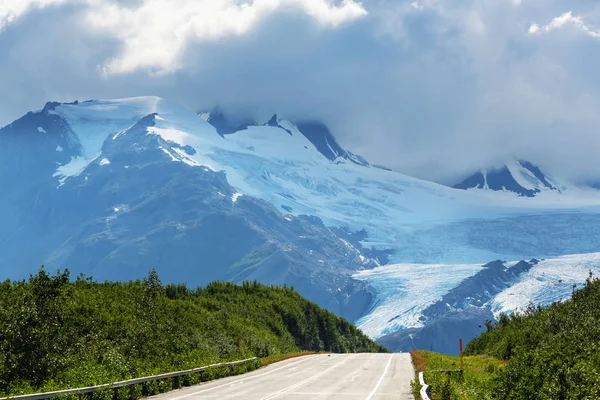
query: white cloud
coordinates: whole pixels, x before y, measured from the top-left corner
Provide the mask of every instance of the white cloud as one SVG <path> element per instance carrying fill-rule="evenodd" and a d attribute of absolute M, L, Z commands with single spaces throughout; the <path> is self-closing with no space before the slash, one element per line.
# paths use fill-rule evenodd
<path fill-rule="evenodd" d="M 592 162 L 600 145 L 600 81 L 596 66 L 600 64 L 599 40 L 588 40 L 600 27 L 600 6 L 597 0 L 492 1 L 468 0 L 185 0 L 79 0 L 29 1 L 0 0 L 1 20 L 5 27 L 0 33 L 0 85 L 7 96 L 0 96 L 0 126 L 49 101 L 67 101 L 157 94 L 196 109 L 208 109 L 216 105 L 235 116 L 262 120 L 277 112 L 293 119 L 317 118 L 328 124 L 344 146 L 372 160 L 412 175 L 446 182 L 508 156 L 524 157 L 546 170 L 552 169 L 576 179 L 600 177 L 600 166 Z M 7 25 L 9 14 L 20 21 Z M 562 30 L 577 34 L 551 35 Z M 547 20 L 548 25 L 531 23 Z"/>
<path fill-rule="evenodd" d="M 122 53 L 115 56 L 102 67 L 105 74 L 125 73 L 144 68 L 160 72 L 171 71 L 177 68 L 181 51 L 191 41 L 214 40 L 231 35 L 243 35 L 250 31 L 262 19 L 278 10 L 285 9 L 298 11 L 312 18 L 320 24 L 334 28 L 367 15 L 367 12 L 361 3 L 354 0 L 344 0 L 338 5 L 332 5 L 329 0 L 144 0 L 136 4 L 123 4 L 115 0 L 3 0 L 0 4 L 0 29 L 33 9 L 65 3 L 78 4 L 88 6 L 84 13 L 87 26 L 95 29 L 105 35 L 112 35 L 122 42 L 123 48 Z"/>
<path fill-rule="evenodd" d="M 531 25 L 528 32 L 531 34 L 535 34 L 539 33 L 540 29 L 540 26 L 535 23 L 531 23 L 533 24 Z"/>
<path fill-rule="evenodd" d="M 332 5 L 328 0 L 253 0 L 242 2 L 235 0 L 145 0 L 138 6 L 124 6 L 106 1 L 90 2 L 92 6 L 87 13 L 87 20 L 90 26 L 106 34 L 113 35 L 123 42 L 123 52 L 105 65 L 104 71 L 109 74 L 130 72 L 140 68 L 148 68 L 162 72 L 176 69 L 181 51 L 189 42 L 197 41 L 216 40 L 225 36 L 246 34 L 263 18 L 281 9 L 297 10 L 311 17 L 319 23 L 326 26 L 335 27 L 367 15 L 367 12 L 361 4 L 353 0 L 343 0 L 339 6 Z"/>
<path fill-rule="evenodd" d="M 6 26 L 17 19 L 24 14 L 34 8 L 43 8 L 49 6 L 65 3 L 71 0 L 2 0 L 0 3 L 0 31 Z"/>
<path fill-rule="evenodd" d="M 544 26 L 539 26 L 538 24 L 534 23 L 530 26 L 529 31 L 530 34 L 537 34 L 543 32 L 550 32 L 554 30 L 560 29 L 566 27 L 564 26 L 572 25 L 577 27 L 584 31 L 585 33 L 594 38 L 600 38 L 600 31 L 596 31 L 591 28 L 583 21 L 582 17 L 573 15 L 572 11 L 570 11 L 565 13 L 560 16 L 555 18 L 548 24 Z"/>

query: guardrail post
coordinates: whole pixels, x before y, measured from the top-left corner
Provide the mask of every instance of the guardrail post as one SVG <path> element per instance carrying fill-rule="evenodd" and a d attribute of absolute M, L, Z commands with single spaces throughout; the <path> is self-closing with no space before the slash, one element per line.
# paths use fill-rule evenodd
<path fill-rule="evenodd" d="M 463 368 L 463 342 L 461 337 L 460 340 L 460 370 L 462 374 Z"/>

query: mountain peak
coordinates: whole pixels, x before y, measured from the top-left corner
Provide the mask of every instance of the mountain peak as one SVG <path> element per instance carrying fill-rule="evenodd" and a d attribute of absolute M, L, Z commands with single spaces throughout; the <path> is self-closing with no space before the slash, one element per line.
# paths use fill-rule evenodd
<path fill-rule="evenodd" d="M 508 191 L 524 197 L 534 197 L 542 191 L 560 191 L 543 172 L 539 168 L 528 161 L 522 160 L 515 160 L 506 163 L 499 167 L 484 169 L 478 171 L 452 187 L 459 189 L 478 189 L 498 191 Z"/>
<path fill-rule="evenodd" d="M 337 141 L 326 125 L 317 121 L 304 121 L 304 122 L 295 123 L 299 131 L 316 147 L 318 151 L 331 161 L 341 158 L 348 160 L 358 165 L 369 166 L 369 163 L 362 157 L 354 154 L 342 148 Z"/>
<path fill-rule="evenodd" d="M 218 134 L 222 136 L 235 133 L 239 131 L 246 130 L 250 126 L 254 126 L 258 125 L 255 121 L 248 119 L 241 123 L 237 123 L 228 118 L 220 109 L 216 108 L 212 111 L 208 112 L 198 112 L 197 114 L 206 121 L 210 124 L 216 129 Z"/>
<path fill-rule="evenodd" d="M 275 127 L 278 126 L 278 119 L 277 114 L 274 114 L 271 118 L 267 123 L 267 125 Z"/>
<path fill-rule="evenodd" d="M 304 121 L 296 123 L 292 122 L 290 123 L 296 127 L 299 132 L 309 140 L 322 155 L 332 162 L 340 158 L 345 159 L 359 165 L 367 166 L 371 165 L 362 157 L 352 153 L 342 148 L 337 141 L 326 125 L 318 121 Z M 236 123 L 230 119 L 218 108 L 211 112 L 198 112 L 197 114 L 213 126 L 221 136 L 231 134 L 245 130 L 250 126 L 255 126 L 260 125 L 250 119 L 246 119 L 243 124 Z M 283 129 L 290 135 L 294 135 L 287 124 L 280 120 L 278 114 L 275 113 L 264 125 Z M 386 169 L 385 167 L 377 166 L 377 168 Z"/>

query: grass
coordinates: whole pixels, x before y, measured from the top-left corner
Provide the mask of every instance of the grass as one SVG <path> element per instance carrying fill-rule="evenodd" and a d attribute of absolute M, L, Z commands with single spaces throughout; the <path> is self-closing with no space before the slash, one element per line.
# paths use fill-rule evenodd
<path fill-rule="evenodd" d="M 505 368 L 506 362 L 487 356 L 476 356 L 464 357 L 464 372 L 438 372 L 442 370 L 459 370 L 460 366 L 459 357 L 445 355 L 427 351 L 413 351 L 411 353 L 416 372 L 424 371 L 425 380 L 431 387 L 432 400 L 483 400 L 492 399 L 493 389 L 501 371 Z M 412 385 L 415 398 L 419 398 L 418 391 L 421 389 L 416 376 Z"/>

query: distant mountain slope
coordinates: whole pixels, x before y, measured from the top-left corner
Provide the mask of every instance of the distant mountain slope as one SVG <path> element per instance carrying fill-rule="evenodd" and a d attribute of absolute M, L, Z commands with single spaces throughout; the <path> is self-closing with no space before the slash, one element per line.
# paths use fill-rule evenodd
<path fill-rule="evenodd" d="M 556 185 L 551 183 L 539 168 L 527 161 L 515 161 L 493 169 L 479 171 L 452 187 L 459 189 L 484 189 L 496 191 L 509 191 L 525 197 L 533 197 L 542 191 L 560 191 Z"/>

